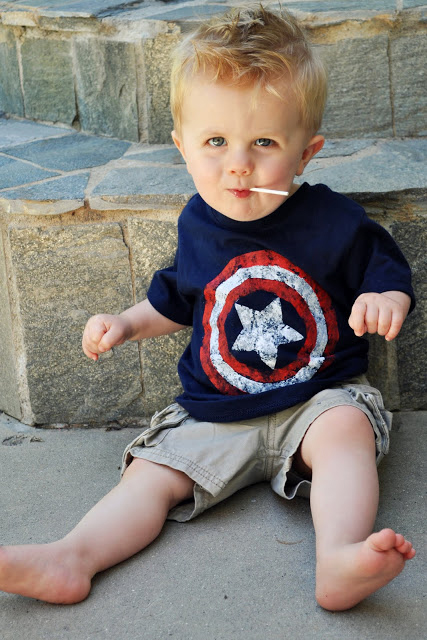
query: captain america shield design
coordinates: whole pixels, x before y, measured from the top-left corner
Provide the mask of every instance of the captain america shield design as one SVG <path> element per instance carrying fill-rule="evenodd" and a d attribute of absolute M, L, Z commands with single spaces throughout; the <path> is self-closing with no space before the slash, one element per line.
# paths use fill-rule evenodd
<path fill-rule="evenodd" d="M 308 381 L 321 369 L 329 365 L 339 336 L 336 318 L 329 295 L 304 271 L 276 252 L 270 251 L 256 251 L 241 255 L 230 261 L 220 274 L 205 287 L 205 307 L 203 319 L 204 337 L 200 353 L 203 369 L 214 386 L 224 394 L 258 393 Z"/>

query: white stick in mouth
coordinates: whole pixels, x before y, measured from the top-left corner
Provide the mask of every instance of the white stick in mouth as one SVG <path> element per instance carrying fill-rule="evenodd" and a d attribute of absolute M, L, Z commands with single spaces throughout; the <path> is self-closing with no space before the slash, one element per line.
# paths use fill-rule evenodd
<path fill-rule="evenodd" d="M 279 195 L 285 195 L 285 196 L 289 195 L 289 192 L 285 191 L 276 190 L 264 188 L 263 188 L 254 187 L 249 189 L 249 191 L 272 194 Z"/>

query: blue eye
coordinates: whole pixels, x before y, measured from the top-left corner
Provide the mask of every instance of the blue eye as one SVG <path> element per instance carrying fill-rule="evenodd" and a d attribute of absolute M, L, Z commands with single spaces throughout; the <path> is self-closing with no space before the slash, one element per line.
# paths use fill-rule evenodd
<path fill-rule="evenodd" d="M 226 142 L 225 138 L 221 137 L 214 137 L 208 140 L 208 144 L 215 147 L 220 147 L 225 145 L 227 143 Z"/>
<path fill-rule="evenodd" d="M 260 138 L 255 141 L 255 145 L 257 146 L 261 146 L 266 147 L 270 146 L 274 143 L 273 142 L 271 139 L 265 138 Z"/>

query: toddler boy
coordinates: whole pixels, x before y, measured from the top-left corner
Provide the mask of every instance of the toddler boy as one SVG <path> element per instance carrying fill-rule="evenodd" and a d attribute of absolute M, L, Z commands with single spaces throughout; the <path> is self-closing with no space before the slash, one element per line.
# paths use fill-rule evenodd
<path fill-rule="evenodd" d="M 0 555 L 0 588 L 57 603 L 79 602 L 89 594 L 92 576 L 143 549 L 158 535 L 167 517 L 187 521 L 246 485 L 269 479 L 275 492 L 287 499 L 309 492 L 316 537 L 316 596 L 320 606 L 332 610 L 348 609 L 394 578 L 415 553 L 410 542 L 390 529 L 371 534 L 379 502 L 376 463 L 388 450 L 390 419 L 379 393 L 363 377 L 367 364 L 367 342 L 360 337 L 366 332 L 379 334 L 390 340 L 396 337 L 413 302 L 409 266 L 388 233 L 368 218 L 360 206 L 322 185 L 295 184 L 294 180 L 323 146 L 324 138 L 318 134 L 326 96 L 325 71 L 294 18 L 284 11 L 280 16 L 262 8 L 234 10 L 203 25 L 177 48 L 172 75 L 173 139 L 184 159 L 198 191 L 181 214 L 178 227 L 178 247 L 173 267 L 156 272 L 146 299 L 117 316 L 105 314 L 90 318 L 83 334 L 83 351 L 92 359 L 124 342 L 173 333 L 191 324 L 193 336 L 178 365 L 184 391 L 174 404 L 154 416 L 151 425 L 125 450 L 122 481 L 63 540 L 47 545 L 2 548 Z M 251 192 L 251 188 L 272 190 L 280 193 Z"/>

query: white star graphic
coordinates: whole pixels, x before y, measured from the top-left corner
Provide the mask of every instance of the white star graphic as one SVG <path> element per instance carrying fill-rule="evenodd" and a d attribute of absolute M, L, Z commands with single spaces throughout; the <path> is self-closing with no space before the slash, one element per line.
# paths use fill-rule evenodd
<path fill-rule="evenodd" d="M 274 371 L 277 359 L 279 345 L 302 340 L 304 336 L 287 325 L 283 323 L 283 319 L 280 298 L 276 297 L 270 304 L 261 311 L 254 310 L 242 305 L 235 303 L 235 307 L 243 328 L 234 343 L 232 349 L 239 351 L 256 351 L 263 362 Z"/>

